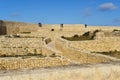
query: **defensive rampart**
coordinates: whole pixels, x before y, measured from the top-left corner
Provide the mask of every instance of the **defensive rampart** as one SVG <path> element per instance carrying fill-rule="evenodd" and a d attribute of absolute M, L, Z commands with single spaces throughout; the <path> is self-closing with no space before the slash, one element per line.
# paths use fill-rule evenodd
<path fill-rule="evenodd" d="M 12 56 L 16 55 L 20 55 L 35 54 L 41 54 L 42 52 L 41 53 L 42 42 L 42 38 L 0 38 L 0 55 L 14 55 Z"/>
<path fill-rule="evenodd" d="M 44 58 L 38 57 L 27 58 L 23 58 L 17 57 L 19 58 L 10 57 L 12 58 L 1 58 L 0 61 L 0 70 L 16 70 L 14 69 L 18 70 L 23 69 L 27 69 L 42 68 L 49 67 L 60 66 L 69 65 L 70 63 L 67 59 L 63 58 L 65 59 L 58 57 L 42 57 Z"/>

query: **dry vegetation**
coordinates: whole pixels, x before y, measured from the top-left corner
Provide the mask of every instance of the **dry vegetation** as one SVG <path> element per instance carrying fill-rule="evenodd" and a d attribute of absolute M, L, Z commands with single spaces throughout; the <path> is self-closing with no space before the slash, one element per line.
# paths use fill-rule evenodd
<path fill-rule="evenodd" d="M 120 51 L 115 50 L 115 51 L 102 52 L 94 52 L 97 53 L 102 54 L 110 56 L 115 57 L 120 59 Z"/>
<path fill-rule="evenodd" d="M 82 35 L 79 35 L 75 34 L 74 36 L 70 37 L 66 37 L 62 36 L 61 38 L 66 39 L 72 41 L 79 41 L 90 40 L 94 40 L 95 36 L 96 38 L 96 33 L 100 32 L 100 30 L 94 30 L 96 31 L 93 31 L 89 32 L 91 31 L 86 32 Z"/>

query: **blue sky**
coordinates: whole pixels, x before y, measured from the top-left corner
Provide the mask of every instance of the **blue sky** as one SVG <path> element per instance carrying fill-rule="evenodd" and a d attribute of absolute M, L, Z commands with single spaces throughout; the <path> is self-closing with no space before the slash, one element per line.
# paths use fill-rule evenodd
<path fill-rule="evenodd" d="M 39 23 L 37 22 L 52 24 L 58 24 L 62 23 L 67 24 L 80 24 L 97 25 L 111 25 L 120 26 L 120 0 L 0 0 L 0 19 L 3 20 L 10 20 L 15 21 L 26 22 Z"/>

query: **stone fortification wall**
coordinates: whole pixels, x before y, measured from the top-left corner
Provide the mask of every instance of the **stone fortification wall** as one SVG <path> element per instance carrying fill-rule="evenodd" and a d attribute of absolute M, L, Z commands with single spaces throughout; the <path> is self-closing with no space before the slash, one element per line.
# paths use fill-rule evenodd
<path fill-rule="evenodd" d="M 115 51 L 115 50 L 120 51 L 120 38 L 118 37 L 103 37 L 96 40 L 92 40 L 80 41 L 71 41 L 71 44 L 75 47 L 81 49 L 82 49 L 93 52 L 95 51 L 96 52 L 102 52 Z"/>
<path fill-rule="evenodd" d="M 76 34 L 81 35 L 86 32 L 91 31 L 99 30 L 108 31 L 112 32 L 115 28 L 116 29 L 120 30 L 120 27 L 115 27 L 113 26 L 114 27 L 109 26 L 111 27 L 101 26 L 89 26 L 86 28 L 85 29 L 84 25 L 78 24 L 79 25 L 75 24 L 74 25 L 72 24 L 73 25 L 69 24 L 64 24 L 64 28 L 63 26 L 62 30 L 59 24 L 54 25 L 50 24 L 52 25 L 43 24 L 43 25 L 38 31 L 38 33 L 42 34 L 42 35 L 50 37 L 53 36 L 58 37 L 59 36 L 63 36 L 70 37 L 75 35 Z M 50 31 L 53 29 L 54 29 L 54 31 Z"/>
<path fill-rule="evenodd" d="M 97 29 L 110 31 L 116 29 L 120 30 L 120 27 L 118 26 L 87 26 L 85 29 L 85 25 L 81 24 L 63 24 L 63 28 L 61 30 L 61 25 L 59 24 L 42 24 L 42 27 L 47 30 L 55 29 L 53 30 L 58 31 L 89 31 L 96 30 Z"/>
<path fill-rule="evenodd" d="M 18 33 L 31 32 L 35 32 L 40 30 L 41 32 L 41 29 L 39 25 L 37 24 L 33 24 L 21 22 L 17 22 L 7 21 L 2 21 L 1 19 L 0 24 L 0 34 L 14 34 Z M 52 28 L 53 29 L 56 31 L 86 31 L 99 29 L 104 30 L 108 30 L 108 27 L 109 27 L 109 30 L 118 29 L 120 29 L 120 27 L 110 26 L 88 26 L 85 28 L 85 25 L 81 24 L 63 24 L 63 27 L 61 27 L 61 24 L 42 24 L 42 28 L 44 28 L 44 30 L 50 30 L 50 32 Z"/>
<path fill-rule="evenodd" d="M 107 62 L 117 60 L 103 55 L 93 54 L 88 51 L 83 50 L 79 49 L 79 50 L 76 48 L 71 46 L 70 44 L 71 43 L 66 40 L 62 39 L 59 39 L 55 41 L 56 45 L 56 48 L 62 52 L 64 53 L 61 53 L 62 55 L 66 57 L 79 63 L 96 63 Z"/>
<path fill-rule="evenodd" d="M 60 24 L 42 24 L 42 27 L 47 30 L 55 29 L 53 30 L 58 31 L 77 31 L 82 29 L 83 27 L 84 29 L 84 25 L 80 24 L 63 24 L 63 28 L 62 29 Z"/>
<path fill-rule="evenodd" d="M 29 53 L 34 54 L 40 54 L 41 53 L 42 39 L 43 38 L 0 38 L 0 55 L 4 55 L 2 54 L 9 55 L 25 55 Z"/>
<path fill-rule="evenodd" d="M 6 34 L 6 25 L 1 19 L 0 21 L 0 35 L 2 35 Z"/>
<path fill-rule="evenodd" d="M 92 30 L 96 30 L 97 29 L 102 30 L 111 31 L 115 29 L 116 29 L 120 30 L 120 26 L 88 26 L 87 29 Z"/>
<path fill-rule="evenodd" d="M 2 21 L 2 24 L 0 21 L 0 29 L 2 30 L 1 33 L 2 34 L 13 34 L 27 32 L 34 32 L 38 30 L 39 29 L 38 24 L 33 24 L 21 22 L 17 22 L 7 21 Z M 3 24 L 4 24 L 4 25 L 3 26 Z"/>
<path fill-rule="evenodd" d="M 20 32 L 18 33 L 29 32 L 33 32 L 37 31 L 39 27 L 38 26 L 37 24 L 24 23 L 20 22 L 11 22 L 5 21 L 6 26 L 7 30 L 8 35 L 9 34 L 10 34 L 14 33 L 12 34 L 16 33 Z"/>
<path fill-rule="evenodd" d="M 50 57 L 38 58 L 34 58 L 36 57 L 21 59 L 23 58 L 14 58 L 10 57 L 12 58 L 1 58 L 0 61 L 0 70 L 6 70 L 21 69 L 30 69 L 41 68 L 50 67 L 59 66 L 68 65 L 71 63 L 66 59 L 65 59 L 58 57 Z"/>
<path fill-rule="evenodd" d="M 67 59 L 62 57 L 62 56 L 55 54 L 57 53 L 54 49 L 50 48 L 46 45 L 47 46 L 43 45 L 46 43 L 43 43 L 43 39 L 41 38 L 31 38 L 33 37 L 29 38 L 8 38 L 2 37 L 4 38 L 0 38 L 0 68 L 1 70 L 8 69 L 6 70 L 17 69 L 25 69 L 23 68 L 29 69 L 45 67 L 49 67 L 58 66 L 68 65 L 72 63 Z"/>

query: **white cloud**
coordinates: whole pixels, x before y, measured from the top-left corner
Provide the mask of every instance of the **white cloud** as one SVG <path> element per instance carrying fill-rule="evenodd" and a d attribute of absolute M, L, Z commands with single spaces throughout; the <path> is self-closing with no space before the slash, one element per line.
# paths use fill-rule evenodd
<path fill-rule="evenodd" d="M 117 9 L 117 6 L 111 2 L 107 2 L 109 3 L 104 3 L 99 6 L 99 10 L 104 11 L 113 10 Z"/>
<path fill-rule="evenodd" d="M 116 23 L 120 22 L 120 18 L 115 18 L 114 21 Z"/>
<path fill-rule="evenodd" d="M 22 15 L 19 13 L 13 13 L 9 16 L 13 17 L 17 17 Z"/>
<path fill-rule="evenodd" d="M 87 17 L 92 15 L 92 13 L 91 8 L 85 8 L 84 13 L 84 17 Z"/>

